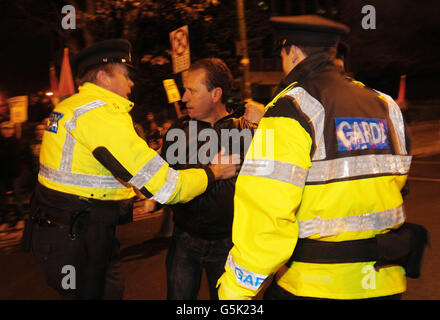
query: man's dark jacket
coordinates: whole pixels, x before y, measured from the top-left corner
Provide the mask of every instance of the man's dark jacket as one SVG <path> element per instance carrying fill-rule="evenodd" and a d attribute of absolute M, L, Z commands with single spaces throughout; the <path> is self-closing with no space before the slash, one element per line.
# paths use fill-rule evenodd
<path fill-rule="evenodd" d="M 172 207 L 174 214 L 174 222 L 177 227 L 194 237 L 211 240 L 223 239 L 231 236 L 234 206 L 233 201 L 234 197 L 236 177 L 229 179 L 216 181 L 213 186 L 197 197 L 187 203 L 174 205 Z M 211 128 L 217 132 L 218 142 L 219 143 L 218 150 L 221 150 L 221 144 L 225 145 L 225 141 L 221 141 L 221 129 L 247 129 L 252 135 L 257 126 L 247 121 L 242 117 L 237 118 L 232 114 L 219 120 L 212 126 L 208 123 L 202 121 L 192 120 L 188 117 L 181 118 L 177 121 L 164 138 L 163 145 L 161 152 L 162 157 L 170 163 L 166 156 L 168 148 L 174 143 L 178 143 L 177 138 L 167 141 L 167 136 L 170 140 L 173 127 L 184 130 L 186 139 L 186 155 L 185 163 L 169 164 L 175 169 L 202 168 L 205 166 L 195 154 L 189 154 L 191 139 L 196 139 L 197 145 L 197 152 L 207 143 L 215 143 L 212 141 L 198 141 L 198 133 L 203 130 Z M 249 146 L 242 138 L 240 141 L 240 159 L 242 163 L 247 150 Z M 197 124 L 197 134 L 190 137 L 189 133 L 190 121 Z M 190 164 L 189 158 L 193 159 L 196 157 L 197 164 Z M 231 153 L 232 145 L 232 140 L 230 139 L 229 144 Z M 210 159 L 214 156 L 210 154 Z M 206 145 L 204 150 L 208 149 Z"/>

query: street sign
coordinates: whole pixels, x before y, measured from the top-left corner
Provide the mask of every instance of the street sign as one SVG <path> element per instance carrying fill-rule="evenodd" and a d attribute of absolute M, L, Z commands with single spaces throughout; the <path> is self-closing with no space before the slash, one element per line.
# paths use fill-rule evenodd
<path fill-rule="evenodd" d="M 27 121 L 28 119 L 28 97 L 26 96 L 17 96 L 15 97 L 9 98 L 7 101 L 9 105 L 10 109 L 10 118 L 11 122 L 16 123 L 22 123 Z"/>
<path fill-rule="evenodd" d="M 167 80 L 163 80 L 163 85 L 166 91 L 169 104 L 170 103 L 176 102 L 180 100 L 181 100 L 180 94 L 175 82 L 174 79 L 165 79 Z"/>
<path fill-rule="evenodd" d="M 171 32 L 170 33 L 170 39 L 172 52 L 173 72 L 178 73 L 187 70 L 190 66 L 190 58 L 189 39 L 188 26 L 186 25 Z"/>

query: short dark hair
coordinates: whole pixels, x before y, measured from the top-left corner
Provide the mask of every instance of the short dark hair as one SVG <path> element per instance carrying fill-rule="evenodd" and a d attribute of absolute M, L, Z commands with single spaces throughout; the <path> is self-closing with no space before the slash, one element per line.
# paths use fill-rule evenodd
<path fill-rule="evenodd" d="M 301 46 L 297 46 L 308 56 L 309 56 L 317 54 L 321 54 L 325 53 L 329 55 L 330 56 L 336 56 L 336 47 L 319 47 L 303 46 L 299 45 Z"/>
<path fill-rule="evenodd" d="M 75 80 L 76 84 L 78 87 L 82 85 L 86 82 L 89 82 L 94 83 L 96 79 L 98 72 L 102 70 L 109 74 L 113 74 L 113 70 L 114 66 L 118 63 L 106 63 L 108 64 L 104 64 L 93 67 L 77 75 L 77 76 Z"/>
<path fill-rule="evenodd" d="M 195 62 L 190 66 L 189 71 L 195 71 L 193 70 L 203 69 L 206 71 L 206 75 L 205 84 L 208 90 L 210 91 L 219 86 L 222 90 L 222 95 L 221 102 L 225 104 L 231 94 L 232 82 L 232 74 L 230 70 L 223 60 L 218 58 L 205 58 L 199 60 Z"/>
<path fill-rule="evenodd" d="M 300 48 L 303 53 L 308 56 L 311 56 L 317 54 L 325 54 L 331 58 L 334 59 L 336 56 L 336 52 L 337 50 L 335 46 L 326 47 L 318 46 L 312 46 L 294 45 L 299 48 Z M 288 52 L 289 52 L 292 45 L 292 44 L 287 42 L 281 46 L 281 50 L 283 48 Z"/>

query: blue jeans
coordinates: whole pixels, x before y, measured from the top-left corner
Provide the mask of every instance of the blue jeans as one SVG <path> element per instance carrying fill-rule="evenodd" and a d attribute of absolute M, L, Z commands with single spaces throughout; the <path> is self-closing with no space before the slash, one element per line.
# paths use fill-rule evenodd
<path fill-rule="evenodd" d="M 216 285 L 217 281 L 224 271 L 224 267 L 229 252 L 233 245 L 230 237 L 225 239 L 215 240 L 207 240 L 193 237 L 187 233 L 180 230 L 175 226 L 169 250 L 166 258 L 167 280 L 167 300 L 196 300 L 200 287 L 203 269 L 206 271 L 211 300 L 218 300 Z"/>

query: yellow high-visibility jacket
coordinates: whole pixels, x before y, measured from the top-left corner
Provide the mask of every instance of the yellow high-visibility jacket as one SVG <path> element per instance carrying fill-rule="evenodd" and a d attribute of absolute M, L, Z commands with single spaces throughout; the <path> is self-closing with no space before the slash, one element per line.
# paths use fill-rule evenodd
<path fill-rule="evenodd" d="M 40 155 L 40 168 L 38 180 L 43 186 L 58 191 L 83 197 L 104 200 L 119 200 L 132 198 L 135 194 L 132 187 L 136 187 L 147 196 L 161 203 L 170 203 L 185 202 L 204 192 L 214 177 L 210 169 L 191 169 L 179 171 L 170 168 L 168 164 L 136 134 L 129 112 L 134 103 L 114 93 L 94 84 L 87 82 L 79 88 L 79 93 L 75 94 L 59 103 L 51 114 L 48 126 L 44 134 Z"/>
<path fill-rule="evenodd" d="M 405 185 L 410 164 L 405 126 L 399 107 L 390 97 L 362 86 L 345 78 L 330 63 L 310 68 L 306 59 L 286 77 L 284 85 L 292 83 L 274 99 L 260 123 L 237 180 L 234 203 L 233 246 L 229 254 L 224 273 L 218 282 L 220 299 L 249 299 L 256 295 L 270 276 L 281 270 L 274 278 L 279 286 L 297 296 L 337 299 L 359 299 L 397 294 L 406 291 L 405 270 L 400 266 L 387 266 L 376 271 L 373 266 L 375 261 L 348 263 L 315 263 L 295 262 L 285 267 L 294 250 L 299 238 L 336 242 L 374 238 L 375 234 L 381 234 L 400 226 L 405 220 L 401 190 Z"/>

